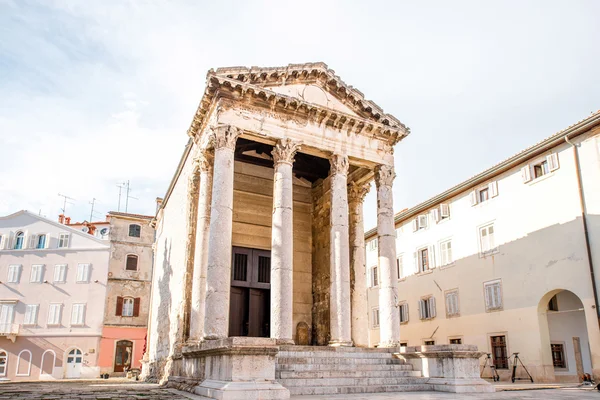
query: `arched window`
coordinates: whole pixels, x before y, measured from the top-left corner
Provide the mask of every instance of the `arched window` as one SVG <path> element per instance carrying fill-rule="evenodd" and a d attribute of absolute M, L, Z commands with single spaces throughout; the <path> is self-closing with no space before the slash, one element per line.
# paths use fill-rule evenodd
<path fill-rule="evenodd" d="M 0 377 L 5 376 L 6 376 L 7 365 L 8 355 L 6 351 L 2 350 L 0 350 Z"/>
<path fill-rule="evenodd" d="M 127 255 L 126 266 L 126 270 L 131 271 L 137 271 L 138 267 L 138 257 L 139 256 L 130 254 L 131 255 Z"/>
<path fill-rule="evenodd" d="M 41 234 L 37 236 L 37 240 L 36 247 L 38 249 L 43 249 L 45 248 L 46 240 L 46 236 L 47 235 Z"/>
<path fill-rule="evenodd" d="M 24 241 L 24 232 L 18 232 L 15 238 L 14 249 L 20 250 L 18 249 L 23 249 Z"/>
<path fill-rule="evenodd" d="M 29 376 L 31 371 L 31 361 L 32 355 L 31 351 L 27 350 L 22 350 L 18 355 L 16 369 L 16 376 Z"/>
<path fill-rule="evenodd" d="M 141 298 L 123 297 L 118 296 L 116 306 L 116 316 L 129 317 L 138 317 L 140 312 L 140 308 Z"/>
<path fill-rule="evenodd" d="M 129 236 L 132 237 L 138 237 L 138 239 L 141 235 L 141 226 L 137 224 L 130 224 L 129 227 Z"/>

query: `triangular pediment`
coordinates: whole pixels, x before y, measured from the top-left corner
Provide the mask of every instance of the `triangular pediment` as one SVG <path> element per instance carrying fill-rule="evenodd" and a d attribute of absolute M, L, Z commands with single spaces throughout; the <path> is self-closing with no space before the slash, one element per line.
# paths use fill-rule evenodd
<path fill-rule="evenodd" d="M 381 108 L 373 102 L 365 99 L 363 93 L 351 86 L 346 84 L 324 63 L 291 64 L 285 67 L 238 67 L 220 68 L 213 72 L 215 75 L 260 87 L 281 94 L 292 97 L 353 116 L 363 118 L 394 127 L 405 127 L 400 121 L 389 114 L 385 114 Z"/>

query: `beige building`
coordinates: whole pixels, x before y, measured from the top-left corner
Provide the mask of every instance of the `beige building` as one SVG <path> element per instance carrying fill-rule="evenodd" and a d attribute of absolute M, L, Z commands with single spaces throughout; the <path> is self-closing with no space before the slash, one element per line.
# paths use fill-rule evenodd
<path fill-rule="evenodd" d="M 598 296 L 600 253 L 600 111 L 585 119 L 429 200 L 395 215 L 398 286 L 397 312 L 400 316 L 400 336 L 402 344 L 410 346 L 434 344 L 469 343 L 490 354 L 501 379 L 509 379 L 513 362 L 512 353 L 517 352 L 536 382 L 577 381 L 584 372 L 600 377 L 600 341 Z M 366 233 L 370 338 L 370 346 L 380 342 L 381 309 L 379 292 L 382 284 L 376 234 L 374 229 Z M 485 369 L 484 376 L 491 376 L 491 370 Z"/>
<path fill-rule="evenodd" d="M 207 86 L 188 133 L 190 139 L 156 217 L 156 235 L 151 313 L 144 376 L 191 390 L 205 397 L 223 399 L 286 399 L 292 394 L 322 394 L 414 390 L 461 391 L 466 384 L 469 390 L 489 390 L 485 383 L 470 378 L 470 368 L 447 367 L 436 372 L 427 357 L 440 357 L 442 348 L 422 355 L 411 364 L 409 353 L 402 358 L 395 355 L 400 338 L 400 325 L 394 300 L 397 286 L 392 187 L 394 176 L 392 147 L 410 132 L 404 125 L 341 80 L 323 62 L 275 68 L 223 68 L 207 73 Z M 380 349 L 369 349 L 362 201 L 373 178 L 377 189 L 380 280 Z M 444 348 L 444 362 L 469 363 L 478 352 L 471 347 Z M 456 371 L 455 379 L 446 380 L 448 371 Z M 462 354 L 460 360 L 453 358 L 457 351 Z M 324 371 L 330 379 L 322 379 Z"/>
<path fill-rule="evenodd" d="M 0 380 L 49 380 L 67 378 L 96 378 L 99 374 L 98 357 L 102 332 L 110 248 L 108 243 L 81 231 L 47 219 L 25 210 L 0 218 Z"/>

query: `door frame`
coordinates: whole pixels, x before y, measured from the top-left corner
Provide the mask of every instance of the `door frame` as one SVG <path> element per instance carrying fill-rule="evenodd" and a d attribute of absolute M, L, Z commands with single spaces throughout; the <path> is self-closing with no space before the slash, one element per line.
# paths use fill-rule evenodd
<path fill-rule="evenodd" d="M 132 343 L 131 348 L 131 363 L 130 368 L 133 368 L 133 364 L 135 348 L 135 340 L 127 338 L 121 338 L 114 340 L 113 351 L 113 372 L 118 372 L 116 373 L 123 372 L 125 371 L 115 371 L 116 355 L 117 346 L 118 342 L 123 341 L 128 341 Z"/>
<path fill-rule="evenodd" d="M 81 377 L 81 369 L 83 366 L 83 356 L 84 354 L 82 349 L 76 346 L 72 346 L 68 348 L 67 349 L 64 354 L 63 365 L 63 374 L 64 378 L 71 379 L 76 379 Z M 81 365 L 79 371 L 79 376 L 75 378 L 66 376 L 68 375 L 68 364 L 69 366 L 68 360 L 70 352 L 74 350 L 79 350 L 81 353 Z"/>

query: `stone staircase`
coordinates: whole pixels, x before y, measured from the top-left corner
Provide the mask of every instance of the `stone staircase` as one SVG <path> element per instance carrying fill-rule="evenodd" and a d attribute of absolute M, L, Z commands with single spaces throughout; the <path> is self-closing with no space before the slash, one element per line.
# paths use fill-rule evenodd
<path fill-rule="evenodd" d="M 385 349 L 338 347 L 292 346 L 280 346 L 276 366 L 276 380 L 290 391 L 290 395 L 327 395 L 340 394 L 421 391 L 432 390 L 431 385 L 427 384 L 428 378 L 423 378 L 420 371 L 414 371 L 411 365 L 393 356 L 396 349 Z"/>

